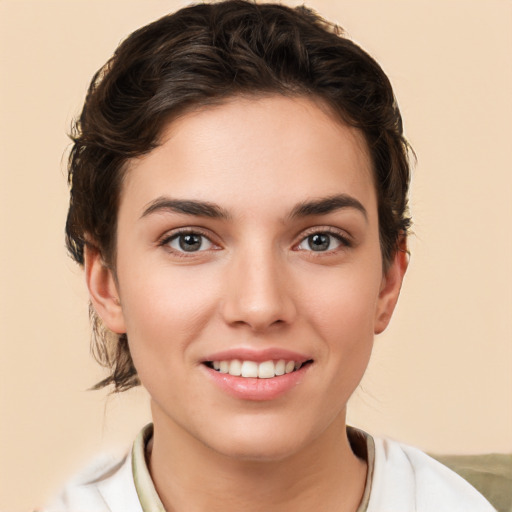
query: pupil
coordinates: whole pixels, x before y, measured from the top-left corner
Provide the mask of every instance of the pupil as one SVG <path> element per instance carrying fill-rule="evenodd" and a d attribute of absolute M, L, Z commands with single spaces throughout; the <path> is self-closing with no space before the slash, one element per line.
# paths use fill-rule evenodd
<path fill-rule="evenodd" d="M 201 247 L 201 239 L 200 235 L 190 234 L 180 236 L 179 243 L 181 249 L 189 252 L 197 250 Z"/>
<path fill-rule="evenodd" d="M 310 247 L 313 251 L 320 251 L 329 249 L 330 241 L 329 236 L 325 234 L 316 234 L 309 237 L 308 243 Z"/>

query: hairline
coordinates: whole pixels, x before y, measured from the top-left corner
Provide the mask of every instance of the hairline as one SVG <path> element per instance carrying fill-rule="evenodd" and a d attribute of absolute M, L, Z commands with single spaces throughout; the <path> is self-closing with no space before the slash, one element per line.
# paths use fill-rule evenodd
<path fill-rule="evenodd" d="M 292 99 L 307 99 L 316 106 L 334 122 L 352 129 L 361 136 L 355 138 L 358 144 L 362 142 L 364 146 L 359 148 L 368 159 L 368 167 L 372 184 L 376 195 L 377 207 L 379 207 L 380 198 L 377 184 L 375 164 L 372 155 L 366 133 L 360 128 L 349 122 L 343 111 L 325 96 L 312 91 L 293 89 L 281 88 L 274 90 L 255 87 L 252 90 L 249 86 L 246 90 L 235 91 L 231 94 L 219 95 L 203 99 L 199 98 L 193 102 L 179 106 L 166 114 L 162 112 L 162 120 L 153 145 L 144 153 L 131 157 L 127 157 L 119 168 L 120 181 L 117 210 L 113 224 L 113 234 L 109 251 L 104 257 L 108 267 L 112 271 L 117 283 L 116 270 L 118 222 L 119 210 L 126 180 L 132 164 L 148 155 L 155 149 L 165 143 L 163 135 L 175 122 L 182 118 L 202 112 L 207 109 L 217 108 L 239 99 L 253 101 L 279 96 Z M 385 272 L 389 266 L 393 256 L 399 248 L 397 243 L 390 256 L 390 260 L 386 261 L 382 245 L 381 228 L 381 221 L 378 217 L 379 246 L 381 251 L 382 267 Z"/>

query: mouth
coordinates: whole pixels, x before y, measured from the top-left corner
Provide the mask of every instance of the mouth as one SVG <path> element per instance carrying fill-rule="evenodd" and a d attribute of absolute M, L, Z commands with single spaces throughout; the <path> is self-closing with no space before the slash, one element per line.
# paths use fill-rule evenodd
<path fill-rule="evenodd" d="M 298 361 L 282 359 L 259 362 L 250 360 L 231 359 L 225 360 L 205 361 L 203 364 L 209 368 L 223 374 L 228 374 L 232 376 L 247 378 L 269 379 L 286 375 L 297 371 L 307 365 L 311 364 L 313 360 Z"/>
<path fill-rule="evenodd" d="M 210 381 L 220 389 L 236 399 L 244 401 L 270 402 L 293 393 L 297 386 L 305 380 L 314 361 L 306 355 L 278 347 L 260 350 L 253 350 L 242 347 L 231 349 L 210 354 L 203 360 L 201 365 Z"/>

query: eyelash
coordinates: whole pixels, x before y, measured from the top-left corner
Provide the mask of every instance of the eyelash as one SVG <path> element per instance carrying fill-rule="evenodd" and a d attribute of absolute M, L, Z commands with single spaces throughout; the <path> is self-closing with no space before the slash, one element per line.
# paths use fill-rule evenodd
<path fill-rule="evenodd" d="M 180 257 L 189 257 L 193 256 L 197 253 L 203 252 L 207 252 L 211 248 L 195 251 L 191 251 L 181 250 L 171 247 L 170 243 L 177 240 L 181 237 L 188 235 L 194 235 L 203 238 L 202 244 L 206 240 L 213 246 L 218 246 L 211 240 L 211 236 L 203 232 L 197 228 L 190 228 L 186 229 L 182 229 L 166 235 L 159 241 L 158 246 L 165 247 L 174 254 Z"/>
<path fill-rule="evenodd" d="M 351 239 L 346 235 L 335 229 L 326 227 L 327 228 L 313 228 L 304 234 L 301 239 L 299 243 L 295 245 L 296 249 L 311 253 L 315 255 L 319 255 L 328 253 L 332 253 L 340 249 L 347 249 L 353 247 L 353 243 Z M 316 235 L 327 235 L 332 238 L 339 242 L 340 246 L 332 249 L 328 248 L 327 250 L 323 251 L 315 251 L 312 249 L 299 249 L 299 246 L 306 242 L 311 237 Z"/>
<path fill-rule="evenodd" d="M 294 249 L 300 251 L 308 252 L 312 254 L 319 254 L 332 253 L 341 248 L 351 248 L 353 244 L 349 237 L 332 228 L 313 228 L 303 234 L 298 244 L 294 244 Z M 180 257 L 192 257 L 197 253 L 210 251 L 212 248 L 194 251 L 179 250 L 170 246 L 170 243 L 178 239 L 183 236 L 190 235 L 194 235 L 207 240 L 212 246 L 216 246 L 209 235 L 197 228 L 188 228 L 179 230 L 165 236 L 159 241 L 158 245 L 166 248 Z M 339 242 L 340 246 L 332 249 L 329 248 L 324 251 L 315 251 L 312 249 L 300 249 L 299 247 L 311 237 L 316 235 L 327 235 Z"/>

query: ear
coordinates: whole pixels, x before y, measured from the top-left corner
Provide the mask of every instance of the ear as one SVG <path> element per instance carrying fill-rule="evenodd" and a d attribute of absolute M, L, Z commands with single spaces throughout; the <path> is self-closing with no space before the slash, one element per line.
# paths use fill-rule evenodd
<path fill-rule="evenodd" d="M 409 258 L 406 236 L 401 241 L 394 257 L 389 267 L 383 276 L 377 304 L 374 330 L 375 334 L 379 334 L 385 330 L 390 321 L 399 296 L 404 276 L 408 266 Z"/>
<path fill-rule="evenodd" d="M 84 258 L 85 276 L 91 302 L 95 310 L 107 328 L 112 331 L 119 334 L 126 332 L 124 317 L 116 283 L 112 271 L 104 262 L 98 249 L 86 244 Z"/>

